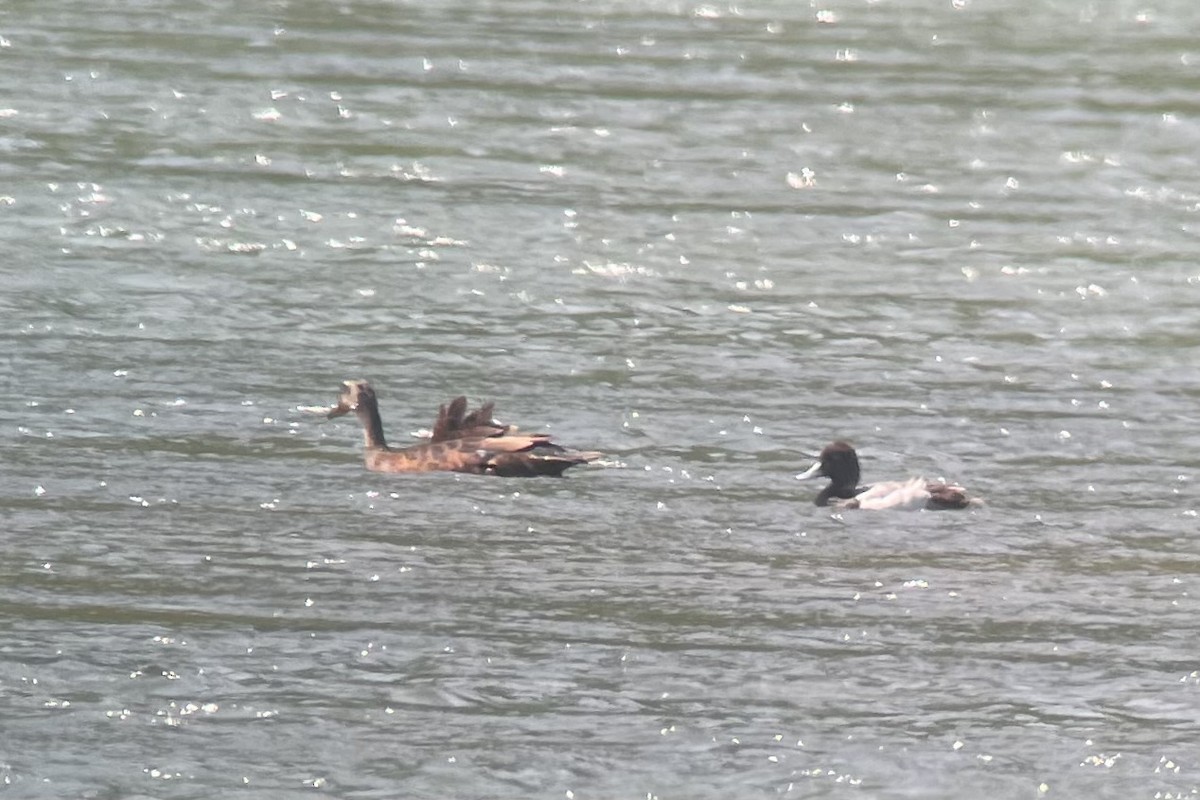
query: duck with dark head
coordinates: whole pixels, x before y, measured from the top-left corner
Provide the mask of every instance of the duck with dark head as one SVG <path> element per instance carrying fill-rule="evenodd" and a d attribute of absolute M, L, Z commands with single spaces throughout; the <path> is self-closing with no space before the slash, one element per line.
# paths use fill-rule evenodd
<path fill-rule="evenodd" d="M 364 462 L 368 470 L 380 472 L 415 472 L 450 471 L 513 477 L 561 476 L 567 468 L 599 459 L 600 453 L 568 449 L 552 442 L 549 434 L 520 433 L 512 426 L 501 425 L 492 418 L 493 403 L 487 403 L 469 412 L 466 397 L 459 397 L 441 407 L 431 437 L 427 442 L 400 449 L 387 446 L 375 391 L 366 380 L 349 380 L 344 383 L 337 402 L 326 414 L 330 419 L 354 412 L 363 426 L 365 447 Z"/>
<path fill-rule="evenodd" d="M 879 483 L 868 486 L 859 486 L 861 472 L 857 454 L 851 445 L 843 441 L 834 441 L 822 450 L 816 463 L 795 478 L 802 480 L 818 477 L 827 477 L 831 482 L 816 496 L 815 505 L 872 510 L 899 509 L 919 509 L 934 510 L 961 509 L 983 504 L 979 499 L 969 497 L 962 486 L 917 478 Z"/>

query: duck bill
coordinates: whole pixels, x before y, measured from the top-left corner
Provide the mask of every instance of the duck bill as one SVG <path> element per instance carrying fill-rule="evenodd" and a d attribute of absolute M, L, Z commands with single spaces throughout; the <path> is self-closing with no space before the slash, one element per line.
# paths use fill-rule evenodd
<path fill-rule="evenodd" d="M 818 461 L 805 471 L 796 475 L 795 478 L 802 481 L 811 479 L 820 475 L 822 464 Z"/>
<path fill-rule="evenodd" d="M 351 406 L 343 402 L 339 402 L 339 403 L 330 408 L 326 415 L 328 419 L 339 417 L 350 413 L 353 409 Z"/>

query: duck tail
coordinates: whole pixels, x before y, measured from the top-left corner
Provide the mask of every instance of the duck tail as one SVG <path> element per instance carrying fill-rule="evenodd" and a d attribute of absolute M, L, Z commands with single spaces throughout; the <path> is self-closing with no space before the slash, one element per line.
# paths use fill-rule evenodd
<path fill-rule="evenodd" d="M 932 483 L 926 487 L 929 494 L 928 507 L 932 509 L 947 510 L 958 510 L 983 505 L 982 499 L 970 497 L 962 486 Z"/>

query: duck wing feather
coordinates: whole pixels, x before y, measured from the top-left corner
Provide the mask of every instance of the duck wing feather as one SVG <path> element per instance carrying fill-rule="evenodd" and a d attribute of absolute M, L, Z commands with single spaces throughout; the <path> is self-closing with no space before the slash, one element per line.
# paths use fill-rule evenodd
<path fill-rule="evenodd" d="M 487 402 L 474 411 L 468 411 L 468 401 L 464 395 L 455 398 L 448 404 L 440 406 L 438 417 L 432 430 L 430 441 L 435 443 L 455 439 L 470 439 L 505 435 L 516 428 L 500 424 L 493 419 L 494 402 Z"/>

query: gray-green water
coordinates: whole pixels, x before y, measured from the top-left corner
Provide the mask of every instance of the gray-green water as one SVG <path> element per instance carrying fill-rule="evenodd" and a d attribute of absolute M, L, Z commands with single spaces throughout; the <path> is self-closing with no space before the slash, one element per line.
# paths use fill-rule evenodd
<path fill-rule="evenodd" d="M 688 3 L 92 2 L 11 0 L 0 8 L 0 376 L 0 787 L 19 797 L 663 797 L 1187 797 L 1200 790 L 1200 660 L 1196 640 L 1200 560 L 1194 480 L 1200 461 L 1200 105 L 1200 6 L 1193 3 L 964 2 Z M 454 475 L 388 476 L 363 472 L 352 418 L 324 423 L 297 407 L 331 402 L 342 378 L 374 380 L 393 441 L 431 422 L 437 405 L 456 393 L 497 400 L 500 417 L 610 456 L 564 481 L 506 481 Z M 810 504 L 817 487 L 792 480 L 810 451 L 838 436 L 860 446 L 868 479 L 916 473 L 960 479 L 990 502 L 972 514 L 831 514 Z"/>

